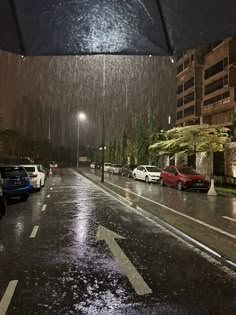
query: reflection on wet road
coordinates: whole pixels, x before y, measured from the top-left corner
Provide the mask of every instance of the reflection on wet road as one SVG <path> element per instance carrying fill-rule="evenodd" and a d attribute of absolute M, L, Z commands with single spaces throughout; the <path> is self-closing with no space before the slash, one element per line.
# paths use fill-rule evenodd
<path fill-rule="evenodd" d="M 147 184 L 141 181 L 136 181 L 120 176 L 115 176 L 111 174 L 106 174 L 105 179 L 111 183 L 120 187 L 126 190 L 127 198 L 129 198 L 129 191 L 137 195 L 137 196 L 146 198 L 164 205 L 174 210 L 206 223 L 212 225 L 236 236 L 236 223 L 234 222 L 236 219 L 236 196 L 219 196 L 215 197 L 209 196 L 205 193 L 188 191 L 178 191 L 174 188 L 168 187 L 162 187 L 158 184 Z M 94 173 L 99 176 L 99 172 L 95 172 L 94 170 L 90 170 L 91 173 Z"/>
<path fill-rule="evenodd" d="M 9 206 L 7 217 L 0 224 L 0 314 L 71 314 L 108 314 L 112 315 L 170 314 L 236 314 L 235 298 L 236 294 L 235 275 L 233 271 L 221 265 L 212 258 L 181 240 L 155 223 L 138 214 L 101 190 L 82 176 L 76 174 L 69 170 L 64 170 L 63 174 L 49 178 L 45 188 L 39 193 L 34 193 L 27 203 L 16 203 Z M 153 194 L 150 188 L 149 195 Z"/>

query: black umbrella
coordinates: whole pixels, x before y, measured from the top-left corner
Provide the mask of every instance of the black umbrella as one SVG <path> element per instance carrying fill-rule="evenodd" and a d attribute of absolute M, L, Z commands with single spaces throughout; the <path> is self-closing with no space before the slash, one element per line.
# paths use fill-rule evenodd
<path fill-rule="evenodd" d="M 171 55 L 186 49 L 206 44 L 236 34 L 236 0 L 110 0 L 0 0 L 0 49 L 14 52 L 25 56 L 42 55 L 114 54 L 144 54 Z"/>

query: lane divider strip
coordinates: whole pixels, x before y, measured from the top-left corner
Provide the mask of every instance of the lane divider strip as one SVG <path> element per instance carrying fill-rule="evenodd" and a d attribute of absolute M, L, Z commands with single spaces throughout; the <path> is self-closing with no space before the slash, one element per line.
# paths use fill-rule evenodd
<path fill-rule="evenodd" d="M 117 185 L 110 182 L 109 183 L 109 184 L 114 186 L 125 191 L 137 196 L 147 201 L 151 202 L 168 210 L 174 213 L 186 218 L 190 220 L 198 223 L 204 226 L 216 231 L 220 233 L 236 240 L 236 235 L 234 235 L 211 225 L 204 222 L 200 220 L 196 219 L 178 211 L 171 208 L 158 202 L 152 200 L 148 198 L 141 195 L 135 193 L 129 190 Z"/>
<path fill-rule="evenodd" d="M 11 281 L 10 281 L 2 299 L 0 303 L 0 313 L 1 315 L 5 315 L 7 311 L 11 301 L 13 295 L 15 290 L 18 283 L 18 280 L 13 280 Z"/>
<path fill-rule="evenodd" d="M 40 226 L 34 226 L 34 227 L 30 236 L 30 238 L 35 238 L 37 234 L 39 227 Z"/>
<path fill-rule="evenodd" d="M 231 221 L 236 222 L 236 219 L 229 217 L 225 216 L 222 216 L 223 218 Z"/>
<path fill-rule="evenodd" d="M 47 205 L 45 203 L 42 208 L 42 211 L 45 211 L 47 207 Z"/>

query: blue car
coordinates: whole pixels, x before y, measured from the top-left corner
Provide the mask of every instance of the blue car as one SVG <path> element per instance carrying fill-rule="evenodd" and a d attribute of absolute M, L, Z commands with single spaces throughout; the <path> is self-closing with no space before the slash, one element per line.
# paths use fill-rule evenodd
<path fill-rule="evenodd" d="M 8 199 L 12 197 L 19 197 L 22 201 L 26 201 L 29 197 L 30 195 L 30 191 L 32 188 L 29 177 L 26 171 L 23 166 L 0 166 L 0 175 L 2 179 L 2 193 L 4 198 Z"/>

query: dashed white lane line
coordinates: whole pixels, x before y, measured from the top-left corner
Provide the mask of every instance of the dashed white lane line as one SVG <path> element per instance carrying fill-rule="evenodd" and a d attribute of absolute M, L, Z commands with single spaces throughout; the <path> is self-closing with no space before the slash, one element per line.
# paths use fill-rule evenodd
<path fill-rule="evenodd" d="M 15 290 L 18 282 L 18 280 L 14 280 L 10 281 L 2 299 L 0 303 L 0 313 L 1 315 L 5 315 L 9 306 L 10 303 Z"/>
<path fill-rule="evenodd" d="M 35 238 L 37 234 L 39 227 L 40 226 L 34 226 L 34 227 L 30 236 L 30 238 Z"/>
<path fill-rule="evenodd" d="M 51 184 L 54 186 L 55 186 L 55 183 Z"/>
<path fill-rule="evenodd" d="M 50 188 L 51 192 L 53 189 L 54 188 Z"/>
<path fill-rule="evenodd" d="M 42 211 L 45 211 L 47 207 L 47 205 L 45 203 L 42 208 Z"/>
<path fill-rule="evenodd" d="M 236 222 L 236 219 L 230 217 L 224 216 L 223 217 L 223 218 L 231 221 Z"/>
<path fill-rule="evenodd" d="M 47 198 L 50 198 L 50 194 L 49 195 L 48 193 Z"/>

